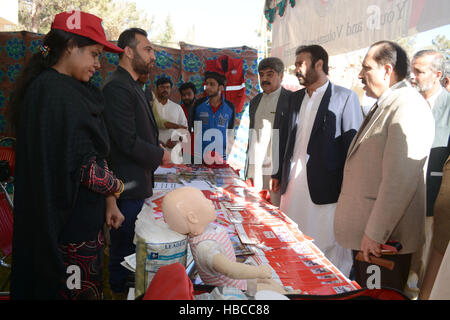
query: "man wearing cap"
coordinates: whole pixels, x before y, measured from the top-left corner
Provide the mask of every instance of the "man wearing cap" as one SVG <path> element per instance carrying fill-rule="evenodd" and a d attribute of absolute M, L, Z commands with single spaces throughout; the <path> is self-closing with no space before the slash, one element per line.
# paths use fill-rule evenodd
<path fill-rule="evenodd" d="M 125 188 L 117 202 L 119 208 L 126 220 L 118 230 L 111 230 L 110 260 L 109 267 L 110 278 L 109 280 L 114 299 L 124 299 L 126 295 L 126 289 L 125 285 L 130 272 L 120 265 L 124 257 L 135 252 L 135 247 L 133 243 L 135 220 L 144 203 L 144 200 L 152 195 L 153 179 L 153 173 L 160 164 L 168 164 L 170 160 L 170 153 L 158 144 L 158 131 L 155 119 L 138 79 L 140 75 L 148 73 L 155 62 L 155 54 L 144 30 L 136 28 L 132 28 L 121 33 L 118 40 L 118 46 L 125 51 L 119 55 L 119 65 L 116 71 L 107 79 L 103 89 L 106 103 L 105 114 L 105 119 L 111 141 L 111 150 L 109 158 L 110 165 L 117 176 L 124 182 Z"/>
<path fill-rule="evenodd" d="M 231 147 L 232 134 L 227 134 L 227 129 L 234 130 L 235 112 L 234 105 L 229 101 L 225 99 L 221 92 L 224 92 L 226 77 L 216 72 L 207 71 L 205 74 L 205 91 L 208 97 L 198 100 L 194 106 L 193 113 L 193 117 L 189 127 L 194 129 L 194 163 L 202 163 L 202 159 L 209 165 L 211 161 L 217 164 L 222 164 L 227 155 L 227 147 Z M 196 126 L 200 123 L 200 128 Z M 211 154 L 212 158 L 208 158 Z"/>

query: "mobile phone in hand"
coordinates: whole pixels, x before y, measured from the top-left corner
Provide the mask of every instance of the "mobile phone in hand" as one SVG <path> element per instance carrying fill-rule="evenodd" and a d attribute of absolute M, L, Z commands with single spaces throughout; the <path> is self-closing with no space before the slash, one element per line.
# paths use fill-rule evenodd
<path fill-rule="evenodd" d="M 402 246 L 400 242 L 393 240 L 389 240 L 391 241 L 386 242 L 386 244 L 381 245 L 382 253 L 386 254 L 393 253 L 398 253 L 402 248 Z"/>

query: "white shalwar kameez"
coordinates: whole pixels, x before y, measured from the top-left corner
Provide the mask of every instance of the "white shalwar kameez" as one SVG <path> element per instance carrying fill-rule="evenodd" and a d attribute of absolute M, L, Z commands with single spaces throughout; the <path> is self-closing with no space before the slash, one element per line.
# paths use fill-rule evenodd
<path fill-rule="evenodd" d="M 272 202 L 275 206 L 279 206 L 280 196 L 280 192 L 272 192 L 270 189 L 270 179 L 273 172 L 273 166 L 278 167 L 279 159 L 275 159 L 276 163 L 272 162 L 272 146 L 273 140 L 278 141 L 279 137 L 278 132 L 274 132 L 273 127 L 278 101 L 281 91 L 281 86 L 276 90 L 269 94 L 263 93 L 255 114 L 255 119 L 254 130 L 250 132 L 251 136 L 249 150 L 249 154 L 250 158 L 248 170 L 248 177 L 253 179 L 254 187 L 258 192 L 264 189 L 269 190 Z"/>
<path fill-rule="evenodd" d="M 298 224 L 299 229 L 306 235 L 314 239 L 314 243 L 336 267 L 340 270 L 348 277 L 350 272 L 353 260 L 351 250 L 340 246 L 335 239 L 333 226 L 336 203 L 321 205 L 314 204 L 311 199 L 308 186 L 306 168 L 306 164 L 309 158 L 307 152 L 307 148 L 315 118 L 321 101 L 329 82 L 314 91 L 311 97 L 306 92 L 302 103 L 297 121 L 297 130 L 293 155 L 291 162 L 291 167 L 288 186 L 286 191 L 281 197 L 281 202 L 280 209 Z"/>

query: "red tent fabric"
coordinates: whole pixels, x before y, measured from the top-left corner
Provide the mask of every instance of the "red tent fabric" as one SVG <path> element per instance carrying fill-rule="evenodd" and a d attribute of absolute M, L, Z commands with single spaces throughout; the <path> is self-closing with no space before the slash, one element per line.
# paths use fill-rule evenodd
<path fill-rule="evenodd" d="M 225 98 L 233 103 L 235 107 L 235 112 L 239 114 L 242 110 L 245 102 L 246 97 L 245 92 L 245 84 L 243 68 L 243 59 L 237 58 L 232 58 L 226 55 L 222 55 L 216 59 L 206 61 L 206 71 L 211 71 L 216 72 L 225 76 L 227 80 L 225 94 Z"/>

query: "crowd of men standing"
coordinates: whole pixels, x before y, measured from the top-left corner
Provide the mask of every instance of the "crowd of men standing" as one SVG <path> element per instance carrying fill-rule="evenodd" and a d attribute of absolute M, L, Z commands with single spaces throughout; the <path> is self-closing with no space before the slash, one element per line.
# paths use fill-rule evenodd
<path fill-rule="evenodd" d="M 444 59 L 441 53 L 430 50 L 418 51 L 410 62 L 404 49 L 394 42 L 380 41 L 372 45 L 365 56 L 359 76 L 367 96 L 377 101 L 364 118 L 356 93 L 331 83 L 328 78 L 328 53 L 319 45 L 301 46 L 296 51 L 295 69 L 299 82 L 304 88 L 292 93 L 281 88 L 283 64 L 280 59 L 272 57 L 261 60 L 258 70 L 263 92 L 250 101 L 250 130 L 255 129 L 250 134 L 246 175 L 258 189 L 269 188 L 275 204 L 298 224 L 300 230 L 313 238 L 315 243 L 339 269 L 365 287 L 372 273 L 369 268 L 378 257 L 395 263 L 392 270 L 380 266 L 380 286 L 407 292 L 417 298 L 417 287 L 421 287 L 420 298 L 428 298 L 438 269 L 450 238 L 450 208 L 448 182 L 442 184 L 444 163 L 448 169 L 450 121 L 450 94 L 443 86 L 447 85 Z M 265 125 L 279 131 L 274 134 L 264 130 Z M 440 222 L 433 225 L 433 207 L 437 210 L 435 220 Z M 415 283 L 407 285 L 408 279 L 415 279 Z M 389 252 L 393 245 L 399 252 Z"/>
<path fill-rule="evenodd" d="M 13 251 L 11 286 L 11 299 L 101 299 L 104 239 L 103 224 L 109 226 L 109 283 L 115 299 L 125 299 L 127 292 L 127 282 L 131 273 L 120 265 L 125 257 L 135 252 L 133 240 L 135 222 L 145 200 L 153 194 L 153 175 L 158 166 L 176 162 L 181 157 L 195 163 L 221 162 L 229 152 L 235 125 L 235 106 L 224 97 L 226 77 L 216 72 L 205 72 L 205 97 L 195 100 L 196 87 L 188 82 L 179 88 L 182 99 L 181 105 L 168 99 L 173 83 L 165 77 L 156 82 L 156 96 L 145 85 L 155 61 L 154 50 L 144 30 L 135 27 L 122 32 L 116 46 L 108 42 L 99 17 L 83 12 L 56 14 L 50 31 L 19 77 L 9 105 L 17 132 Z M 411 62 L 404 50 L 395 42 L 381 41 L 370 46 L 359 73 L 366 95 L 377 100 L 365 118 L 356 93 L 331 82 L 328 77 L 328 53 L 319 45 L 300 46 L 296 51 L 295 67 L 297 77 L 303 88 L 293 93 L 281 87 L 285 67 L 280 59 L 271 57 L 262 60 L 258 67 L 262 92 L 250 101 L 250 128 L 245 177 L 257 190 L 270 189 L 270 200 L 297 223 L 300 230 L 311 237 L 329 260 L 363 287 L 367 287 L 373 264 L 380 258 L 395 263 L 393 270 L 380 266 L 378 285 L 403 291 L 411 275 L 416 275 L 416 286 L 421 288 L 420 298 L 428 299 L 450 238 L 450 161 L 449 157 L 450 105 L 449 80 L 442 54 L 429 50 L 416 53 Z M 119 54 L 119 66 L 108 78 L 100 90 L 90 85 L 89 80 L 100 66 L 99 57 L 102 49 Z M 81 273 L 79 287 L 73 286 L 69 282 L 74 265 Z M 73 15 L 79 15 L 81 23 L 78 29 L 68 28 Z"/>
<path fill-rule="evenodd" d="M 426 273 L 429 263 L 435 271 L 445 252 L 449 237 L 448 214 L 439 213 L 440 224 L 433 226 L 433 211 L 441 186 L 445 162 L 449 155 L 450 111 L 450 94 L 443 86 L 446 82 L 444 57 L 439 52 L 428 50 L 417 52 L 410 61 L 404 49 L 392 41 L 380 41 L 372 45 L 365 56 L 359 76 L 367 96 L 377 100 L 365 117 L 355 92 L 331 82 L 328 75 L 328 53 L 319 45 L 300 46 L 296 51 L 295 70 L 302 89 L 292 93 L 282 87 L 284 63 L 276 57 L 266 58 L 259 62 L 258 70 L 262 92 L 250 101 L 249 111 L 250 125 L 245 174 L 247 182 L 257 189 L 270 191 L 270 201 L 297 223 L 300 230 L 312 238 L 328 259 L 346 275 L 355 280 L 363 287 L 368 287 L 369 267 L 379 258 L 393 262 L 395 266 L 392 270 L 380 266 L 380 286 L 401 290 L 412 290 L 422 287 L 421 298 L 428 298 L 435 277 Z M 189 154 L 188 161 L 200 162 L 226 160 L 230 147 L 230 133 L 235 123 L 234 105 L 223 97 L 227 78 L 215 72 L 205 72 L 205 97 L 195 100 L 196 88 L 192 83 L 185 83 L 179 89 L 182 99 L 181 106 L 167 98 L 173 85 L 169 78 L 160 78 L 156 84 L 156 97 L 149 98 L 159 133 L 159 144 L 166 152 L 187 141 L 174 155 Z M 205 138 L 209 129 L 216 130 L 221 139 L 218 144 L 208 144 L 217 140 L 217 136 Z M 416 283 L 411 288 L 406 288 L 407 280 L 415 277 Z M 120 90 L 114 89 L 108 95 L 113 96 Z M 398 252 L 388 252 L 393 246 Z M 129 252 L 133 248 L 130 238 Z M 110 101 L 119 101 L 119 96 Z"/>

